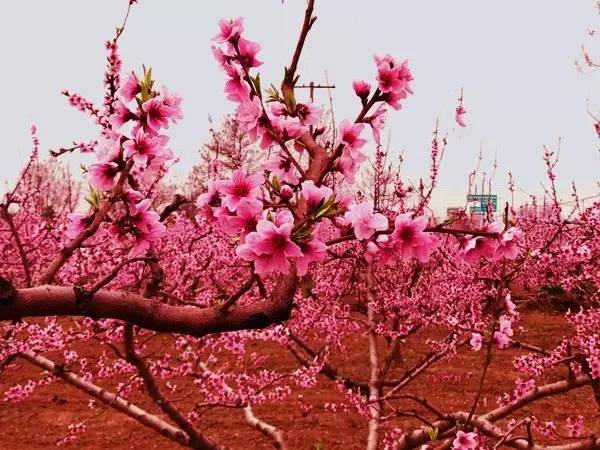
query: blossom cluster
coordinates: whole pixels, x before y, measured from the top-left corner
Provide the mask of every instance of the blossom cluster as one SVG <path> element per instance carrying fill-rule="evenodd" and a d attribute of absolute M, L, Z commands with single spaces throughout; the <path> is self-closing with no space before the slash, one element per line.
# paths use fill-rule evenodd
<path fill-rule="evenodd" d="M 167 146 L 169 138 L 162 132 L 182 118 L 181 99 L 164 88 L 160 91 L 155 90 L 151 70 L 144 69 L 143 78 L 131 72 L 114 95 L 114 101 L 107 103 L 112 114 L 104 121 L 107 113 L 99 114 L 103 137 L 91 148 L 97 161 L 86 168 L 88 180 L 93 191 L 88 200 L 93 209 L 91 213 L 75 212 L 70 214 L 66 234 L 72 240 L 90 226 L 96 218 L 96 212 L 100 208 L 104 192 L 112 203 L 121 202 L 122 208 L 113 215 L 111 228 L 116 236 L 132 235 L 136 242 L 133 253 L 142 253 L 164 233 L 164 225 L 160 223 L 158 214 L 151 210 L 151 199 L 142 193 L 143 187 L 150 185 L 163 174 L 167 163 L 173 159 L 173 153 Z M 97 110 L 74 95 L 69 100 L 81 109 Z M 111 59 L 117 58 L 115 48 L 110 46 Z M 113 74 L 111 79 L 121 80 Z M 112 64 L 110 70 L 117 70 Z"/>

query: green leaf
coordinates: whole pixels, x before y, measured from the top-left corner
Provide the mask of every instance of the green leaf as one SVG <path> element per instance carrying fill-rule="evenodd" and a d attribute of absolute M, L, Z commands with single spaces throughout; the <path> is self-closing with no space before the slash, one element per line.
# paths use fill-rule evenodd
<path fill-rule="evenodd" d="M 261 84 L 260 75 L 259 73 L 253 78 L 251 78 L 252 81 L 256 91 L 260 96 L 261 90 Z"/>
<path fill-rule="evenodd" d="M 90 194 L 85 199 L 91 207 L 95 209 L 99 208 L 101 199 L 102 197 L 100 192 L 96 190 L 92 189 L 91 188 Z"/>
<path fill-rule="evenodd" d="M 314 215 L 314 217 L 318 219 L 319 218 L 324 216 L 325 215 L 334 207 L 335 203 L 335 198 L 336 197 L 332 196 L 325 200 L 326 199 L 321 200 L 317 206 Z"/>
<path fill-rule="evenodd" d="M 312 236 L 312 232 L 311 228 L 308 224 L 304 224 L 293 234 L 293 238 L 298 241 L 309 240 Z"/>
<path fill-rule="evenodd" d="M 277 102 L 281 101 L 281 98 L 278 90 L 272 83 L 270 87 L 266 92 L 267 92 L 267 98 L 266 102 Z"/>
<path fill-rule="evenodd" d="M 142 80 L 138 80 L 140 81 L 141 94 L 140 92 L 141 102 L 143 103 L 155 96 L 152 91 L 154 82 L 152 79 L 152 68 L 147 69 L 143 66 L 144 75 Z M 140 103 L 138 100 L 138 104 Z"/>
<path fill-rule="evenodd" d="M 335 206 L 335 207 L 329 209 L 324 216 L 325 217 L 330 218 L 335 217 L 342 214 L 346 211 L 344 208 L 340 208 L 339 206 Z"/>
<path fill-rule="evenodd" d="M 280 192 L 281 186 L 280 182 L 277 176 L 275 175 L 273 175 L 271 182 L 273 189 L 278 193 Z"/>
<path fill-rule="evenodd" d="M 428 430 L 429 437 L 431 441 L 436 441 L 438 437 L 439 431 L 439 430 L 437 427 L 433 428 L 432 427 L 428 427 L 427 432 Z"/>

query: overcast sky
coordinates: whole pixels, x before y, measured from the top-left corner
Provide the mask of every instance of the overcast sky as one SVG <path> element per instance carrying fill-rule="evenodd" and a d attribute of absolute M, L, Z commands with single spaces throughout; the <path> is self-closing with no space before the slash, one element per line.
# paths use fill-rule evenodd
<path fill-rule="evenodd" d="M 582 42 L 600 57 L 600 48 L 586 32 L 600 22 L 592 1 L 542 0 L 415 0 L 316 0 L 317 22 L 309 37 L 299 69 L 302 81 L 325 82 L 325 70 L 336 87 L 333 93 L 337 120 L 354 117 L 359 106 L 350 84 L 354 78 L 374 79 L 375 69 L 371 55 L 388 53 L 399 59 L 409 58 L 414 77 L 414 95 L 405 101 L 403 110 L 391 113 L 388 123 L 393 151 L 405 150 L 405 176 L 414 180 L 427 173 L 429 144 L 436 117 L 440 118 L 441 129 L 450 135 L 436 202 L 438 208 L 464 203 L 467 175 L 474 167 L 480 147 L 484 150 L 484 169 L 489 169 L 496 153 L 499 165 L 494 189 L 502 196 L 506 190 L 507 171 L 512 171 L 521 192 L 540 192 L 544 176 L 542 145 L 554 146 L 562 136 L 561 162 L 558 170 L 564 194 L 573 178 L 585 194 L 596 194 L 600 170 L 599 142 L 585 108 L 587 98 L 600 110 L 600 75 L 583 75 L 575 70 L 574 61 L 580 57 Z M 0 126 L 4 159 L 0 167 L 0 180 L 12 180 L 30 150 L 29 125 L 38 125 L 43 150 L 97 137 L 89 119 L 70 107 L 59 92 L 66 87 L 100 103 L 105 56 L 103 44 L 123 17 L 127 0 L 23 0 L 4 2 L 0 19 L 0 39 L 2 102 Z M 198 158 L 199 146 L 208 139 L 208 115 L 217 119 L 235 107 L 222 96 L 223 79 L 209 49 L 219 18 L 245 16 L 246 37 L 260 42 L 263 84 L 280 82 L 283 66 L 289 63 L 302 18 L 305 0 L 261 0 L 177 1 L 141 0 L 133 11 L 121 44 L 125 70 L 151 66 L 157 81 L 183 96 L 184 120 L 171 131 L 173 149 L 181 159 L 173 174 L 182 175 Z M 460 87 L 464 86 L 467 129 L 456 130 L 452 119 Z M 326 92 L 317 92 L 317 102 L 327 102 Z M 76 171 L 80 159 L 72 157 L 71 165 Z"/>

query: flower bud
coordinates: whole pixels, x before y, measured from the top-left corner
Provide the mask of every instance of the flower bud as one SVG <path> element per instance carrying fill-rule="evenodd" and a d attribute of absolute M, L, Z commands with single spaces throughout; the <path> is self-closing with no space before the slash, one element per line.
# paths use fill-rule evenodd
<path fill-rule="evenodd" d="M 293 196 L 293 192 L 290 186 L 288 185 L 283 185 L 280 190 L 279 194 L 282 199 L 284 200 L 288 200 L 292 198 Z"/>
<path fill-rule="evenodd" d="M 379 247 L 373 242 L 368 242 L 367 247 L 366 245 L 366 250 L 369 255 L 374 256 L 379 252 Z"/>
<path fill-rule="evenodd" d="M 7 206 L 6 210 L 9 215 L 13 216 L 19 213 L 20 209 L 20 206 L 16 203 L 11 203 Z"/>
<path fill-rule="evenodd" d="M 366 98 L 370 94 L 371 86 L 369 83 L 363 80 L 356 80 L 354 81 L 353 82 L 353 87 L 355 92 L 358 97 L 362 98 Z"/>

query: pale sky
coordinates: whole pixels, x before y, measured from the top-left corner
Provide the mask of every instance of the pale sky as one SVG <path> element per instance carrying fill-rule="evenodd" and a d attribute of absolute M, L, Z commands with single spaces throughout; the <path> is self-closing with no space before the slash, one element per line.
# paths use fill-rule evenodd
<path fill-rule="evenodd" d="M 360 106 L 350 87 L 354 78 L 375 79 L 374 53 L 389 53 L 399 59 L 409 59 L 414 78 L 414 95 L 405 101 L 403 110 L 389 114 L 388 124 L 394 152 L 405 151 L 404 175 L 413 180 L 426 176 L 431 132 L 437 116 L 449 140 L 436 201 L 437 208 L 463 204 L 468 174 L 474 166 L 480 146 L 484 150 L 484 169 L 490 169 L 496 151 L 499 165 L 494 186 L 503 201 L 508 171 L 512 171 L 522 192 L 540 192 L 545 170 L 541 157 L 543 144 L 554 146 L 562 136 L 561 162 L 558 169 L 561 189 L 567 200 L 569 183 L 574 179 L 584 194 L 596 194 L 600 170 L 600 144 L 585 108 L 586 98 L 600 111 L 600 74 L 583 75 L 575 70 L 574 61 L 580 59 L 582 42 L 600 59 L 600 47 L 586 31 L 600 24 L 600 18 L 591 0 L 414 0 L 316 0 L 317 21 L 309 37 L 299 69 L 302 82 L 325 82 L 325 69 L 337 88 L 333 91 L 336 119 L 353 118 Z M 112 36 L 126 9 L 127 0 L 31 0 L 3 1 L 0 24 L 2 107 L 0 111 L 0 130 L 3 142 L 0 180 L 13 180 L 30 151 L 29 125 L 37 124 L 43 150 L 69 144 L 73 140 L 88 140 L 98 136 L 91 120 L 69 106 L 59 91 L 66 88 L 100 103 L 105 59 L 103 42 Z M 217 68 L 210 50 L 210 38 L 215 34 L 217 21 L 223 17 L 245 16 L 246 37 L 262 44 L 260 73 L 264 85 L 280 83 L 284 65 L 289 64 L 302 19 L 305 0 L 264 0 L 176 1 L 142 0 L 133 10 L 121 45 L 125 71 L 151 65 L 158 83 L 183 96 L 184 120 L 170 130 L 172 148 L 182 161 L 173 169 L 174 175 L 184 174 L 198 159 L 198 149 L 208 138 L 208 115 L 216 119 L 235 108 L 222 95 L 224 76 Z M 456 130 L 452 119 L 460 87 L 464 86 L 467 129 Z M 327 102 L 326 92 L 318 92 L 316 102 Z M 80 159 L 71 156 L 71 166 L 77 170 Z"/>

